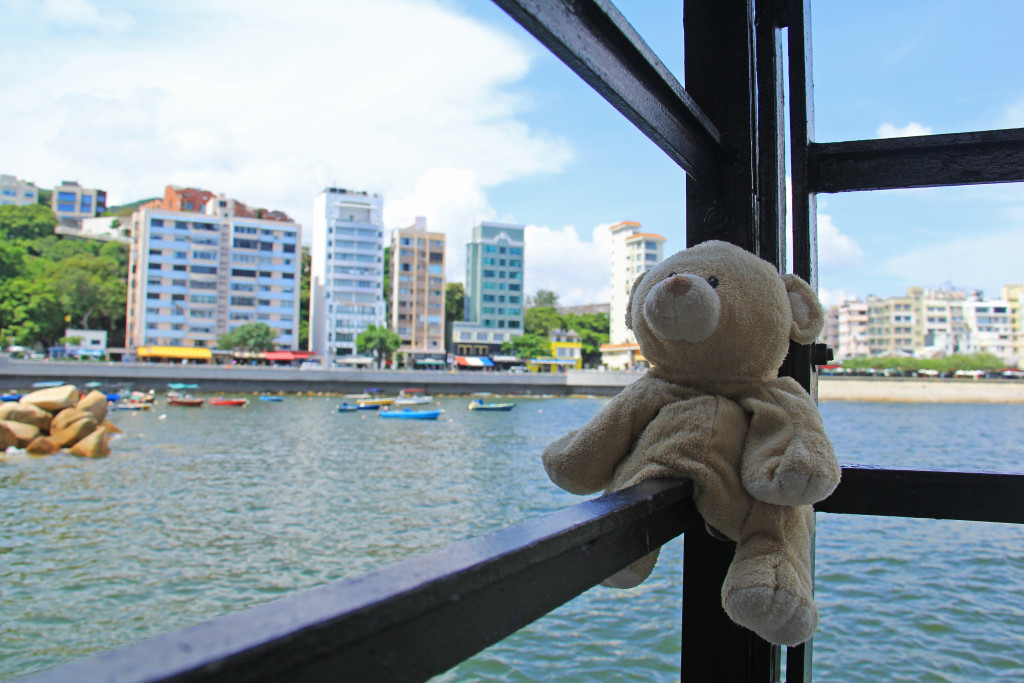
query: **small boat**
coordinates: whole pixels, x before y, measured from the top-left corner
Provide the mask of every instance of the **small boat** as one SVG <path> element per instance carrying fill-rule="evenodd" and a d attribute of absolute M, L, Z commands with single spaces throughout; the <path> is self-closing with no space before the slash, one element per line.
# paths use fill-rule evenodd
<path fill-rule="evenodd" d="M 204 399 L 200 398 L 196 398 L 189 395 L 178 395 L 169 397 L 169 405 L 188 407 L 201 407 L 204 403 Z"/>
<path fill-rule="evenodd" d="M 7 393 L 0 396 L 0 401 L 5 402 L 14 402 L 19 401 L 23 394 L 17 393 Z"/>
<path fill-rule="evenodd" d="M 198 389 L 199 385 L 197 384 L 175 383 L 166 384 L 170 390 L 177 391 L 194 389 Z"/>
<path fill-rule="evenodd" d="M 338 405 L 335 412 L 354 412 L 358 410 L 358 406 L 353 404 L 343 403 Z"/>
<path fill-rule="evenodd" d="M 444 409 L 428 410 L 413 410 L 409 408 L 405 408 L 399 411 L 397 410 L 386 410 L 381 412 L 380 415 L 383 418 L 409 419 L 436 420 L 440 414 L 444 412 Z"/>
<path fill-rule="evenodd" d="M 138 402 L 123 401 L 114 404 L 113 407 L 116 410 L 137 411 L 148 410 L 152 408 L 152 404 L 148 403 Z"/>
<path fill-rule="evenodd" d="M 342 397 L 344 399 L 358 403 L 369 405 L 384 406 L 391 405 L 394 400 L 394 397 L 374 397 L 372 394 L 364 392 L 359 394 L 347 394 Z"/>
<path fill-rule="evenodd" d="M 271 402 L 280 402 L 284 400 L 283 397 L 279 396 L 265 395 L 261 395 L 259 398 L 260 401 Z"/>
<path fill-rule="evenodd" d="M 359 410 L 378 410 L 382 408 L 382 406 L 386 408 L 387 406 L 380 403 L 376 403 L 360 401 L 356 403 L 356 408 Z"/>
<path fill-rule="evenodd" d="M 394 405 L 423 405 L 433 402 L 433 397 L 422 393 L 424 389 L 402 389 L 394 400 Z"/>
<path fill-rule="evenodd" d="M 484 403 L 482 399 L 476 399 L 468 404 L 468 409 L 472 411 L 508 411 L 515 407 L 516 404 L 512 402 L 496 403 Z"/>
<path fill-rule="evenodd" d="M 243 407 L 248 404 L 248 399 L 240 398 L 229 398 L 218 397 L 210 399 L 210 406 L 222 406 Z"/>

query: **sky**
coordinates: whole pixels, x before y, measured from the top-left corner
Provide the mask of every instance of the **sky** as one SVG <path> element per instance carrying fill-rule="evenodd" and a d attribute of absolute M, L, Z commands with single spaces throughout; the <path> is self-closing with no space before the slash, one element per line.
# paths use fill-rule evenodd
<path fill-rule="evenodd" d="M 489 0 L 196 0 L 0 0 L 0 67 L 0 170 L 49 189 L 65 179 L 107 191 L 110 205 L 161 195 L 167 183 L 224 193 L 251 206 L 284 210 L 311 233 L 314 196 L 328 185 L 382 193 L 386 230 L 410 226 L 416 216 L 426 216 L 428 229 L 446 232 L 448 281 L 464 281 L 466 243 L 477 220 L 510 221 L 526 225 L 525 290 L 553 290 L 562 304 L 608 303 L 610 286 L 609 226 L 628 219 L 665 238 L 665 255 L 684 248 L 685 175 L 677 166 L 566 67 Z M 813 2 L 815 139 L 820 142 L 1024 127 L 1024 52 L 1020 48 L 1024 4 L 1016 0 L 920 0 L 841 2 Z M 819 296 L 827 306 L 848 298 L 899 296 L 910 286 L 954 287 L 998 297 L 1003 283 L 1024 282 L 1024 186 L 1003 185 L 818 195 Z M 678 79 L 683 83 L 682 0 L 620 0 L 615 4 Z"/>

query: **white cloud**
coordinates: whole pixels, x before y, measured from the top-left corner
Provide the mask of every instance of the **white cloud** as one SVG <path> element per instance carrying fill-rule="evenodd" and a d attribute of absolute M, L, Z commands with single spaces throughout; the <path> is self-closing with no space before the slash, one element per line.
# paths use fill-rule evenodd
<path fill-rule="evenodd" d="M 843 289 L 827 289 L 819 288 L 818 294 L 819 300 L 823 307 L 828 308 L 828 307 L 838 305 L 846 301 L 854 300 L 858 300 L 859 297 Z"/>
<path fill-rule="evenodd" d="M 559 230 L 545 226 L 527 225 L 525 233 L 524 278 L 524 287 L 528 295 L 533 295 L 540 288 L 558 293 L 560 305 L 578 305 L 609 302 L 611 285 L 611 235 L 609 229 L 614 223 L 605 223 L 595 226 L 591 231 L 591 239 L 585 242 L 574 225 L 566 226 Z"/>
<path fill-rule="evenodd" d="M 987 298 L 997 298 L 1003 284 L 1024 282 L 1024 272 L 1021 267 L 1020 254 L 1024 252 L 1024 224 L 1017 227 L 991 233 L 971 232 L 969 236 L 939 243 L 924 244 L 887 260 L 884 267 L 887 272 L 905 281 L 910 285 L 933 287 L 952 285 L 965 289 L 982 289 Z"/>
<path fill-rule="evenodd" d="M 467 231 L 472 221 L 493 216 L 486 189 L 511 180 L 562 170 L 573 154 L 565 141 L 532 129 L 520 119 L 531 103 L 515 89 L 528 72 L 534 47 L 429 0 L 296 0 L 285 3 L 183 0 L 134 10 L 138 30 L 117 41 L 45 33 L 37 40 L 0 47 L 3 58 L 19 64 L 18 74 L 0 84 L 0 149 L 4 149 L 4 170 L 47 187 L 67 178 L 107 190 L 112 204 L 163 194 L 165 184 L 188 185 L 225 193 L 253 206 L 285 210 L 310 231 L 313 198 L 327 185 L 383 192 L 388 219 L 427 215 L 429 227 Z M 82 23 L 105 17 L 84 0 L 61 0 L 50 9 Z M 143 12 L 160 12 L 159 21 Z"/>
<path fill-rule="evenodd" d="M 932 128 L 919 123 L 911 122 L 902 127 L 898 127 L 891 123 L 886 122 L 880 125 L 877 130 L 877 134 L 879 138 L 890 138 L 929 135 L 932 133 Z"/>
<path fill-rule="evenodd" d="M 130 15 L 122 13 L 101 13 L 94 3 L 84 0 L 43 0 L 39 7 L 42 15 L 46 20 L 58 25 L 70 27 L 77 27 L 110 31 L 123 31 L 131 28 L 135 24 Z"/>
<path fill-rule="evenodd" d="M 1024 127 L 1024 100 L 1021 100 L 1008 108 L 1000 119 L 999 123 L 999 127 L 1004 128 L 1009 128 Z"/>
<path fill-rule="evenodd" d="M 818 242 L 818 257 L 819 267 L 834 270 L 859 266 L 863 262 L 864 252 L 854 239 L 847 235 L 842 233 L 834 223 L 831 216 L 827 214 L 819 214 L 817 220 Z"/>

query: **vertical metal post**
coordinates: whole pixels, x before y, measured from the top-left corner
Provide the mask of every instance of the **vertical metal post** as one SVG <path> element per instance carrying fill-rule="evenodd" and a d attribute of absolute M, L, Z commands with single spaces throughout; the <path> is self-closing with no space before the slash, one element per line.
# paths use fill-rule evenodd
<path fill-rule="evenodd" d="M 781 265 L 785 242 L 779 235 L 785 206 L 780 189 L 781 150 L 779 142 L 781 104 L 776 60 L 782 53 L 768 40 L 766 108 L 771 111 L 762 131 L 767 138 L 762 145 L 758 119 L 758 78 L 761 71 L 756 47 L 754 0 L 684 0 L 686 90 L 721 133 L 731 157 L 721 183 L 709 186 L 687 178 L 687 247 L 711 239 L 728 241 Z M 721 588 L 736 545 L 714 539 L 703 530 L 697 528 L 685 534 L 681 663 L 681 681 L 727 680 L 766 683 L 779 680 L 780 649 L 729 620 L 721 605 Z"/>

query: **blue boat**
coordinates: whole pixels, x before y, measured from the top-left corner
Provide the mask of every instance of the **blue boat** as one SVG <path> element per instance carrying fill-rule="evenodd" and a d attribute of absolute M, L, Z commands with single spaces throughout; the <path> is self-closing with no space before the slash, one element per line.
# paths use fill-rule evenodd
<path fill-rule="evenodd" d="M 273 402 L 280 402 L 284 400 L 283 397 L 279 396 L 261 395 L 259 398 L 260 401 Z"/>
<path fill-rule="evenodd" d="M 7 393 L 0 396 L 0 401 L 5 402 L 12 402 L 19 401 L 23 394 L 15 393 Z"/>
<path fill-rule="evenodd" d="M 355 404 L 341 403 L 343 404 L 338 405 L 336 409 L 337 412 L 353 412 L 359 409 Z"/>
<path fill-rule="evenodd" d="M 405 408 L 401 411 L 391 410 L 385 410 L 380 413 L 382 418 L 411 419 L 432 420 L 436 420 L 440 414 L 445 411 L 443 409 L 429 410 L 413 410 L 409 408 Z"/>

